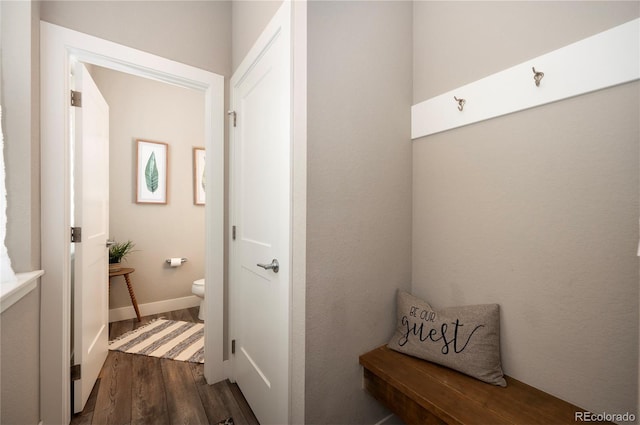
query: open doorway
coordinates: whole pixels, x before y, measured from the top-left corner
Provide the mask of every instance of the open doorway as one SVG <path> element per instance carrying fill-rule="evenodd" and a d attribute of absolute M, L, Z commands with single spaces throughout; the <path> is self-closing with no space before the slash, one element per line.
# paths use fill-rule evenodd
<path fill-rule="evenodd" d="M 207 322 L 220 325 L 207 327 L 205 334 L 205 377 L 209 383 L 224 379 L 223 354 L 223 258 L 223 137 L 223 77 L 218 75 L 54 25 L 41 22 L 41 84 L 42 206 L 43 212 L 42 235 L 42 263 L 46 273 L 42 280 L 41 339 L 41 416 L 44 423 L 68 423 L 70 418 L 70 383 L 69 379 L 70 359 L 70 263 L 68 246 L 69 240 L 69 116 L 68 108 L 70 92 L 68 77 L 72 59 L 200 91 L 204 94 L 204 144 L 209 154 L 209 172 L 206 177 L 208 202 L 205 208 L 205 234 L 206 246 L 205 275 L 207 282 Z"/>
<path fill-rule="evenodd" d="M 71 174 L 72 208 L 79 217 L 85 237 L 80 244 L 71 243 L 72 295 L 71 353 L 74 367 L 82 367 L 81 377 L 74 382 L 74 414 L 82 410 L 105 359 L 107 334 L 110 341 L 123 333 L 122 324 L 114 331 L 108 323 L 146 316 L 136 327 L 155 317 L 170 319 L 169 312 L 189 312 L 193 306 L 195 315 L 171 318 L 182 322 L 204 318 L 205 308 L 200 309 L 201 299 L 192 293 L 193 283 L 204 279 L 205 239 L 205 203 L 197 203 L 194 194 L 194 150 L 204 150 L 204 94 L 200 91 L 168 84 L 94 65 L 77 64 L 74 68 L 73 85 L 83 84 L 81 105 L 72 107 L 71 117 L 77 122 L 73 126 L 71 159 L 78 168 Z M 155 192 L 163 192 L 164 200 L 160 203 L 140 203 L 137 187 L 139 146 L 161 145 L 167 152 L 160 171 L 166 172 L 166 183 Z M 132 241 L 134 248 L 120 263 L 110 264 L 108 283 L 104 271 L 104 257 L 91 278 L 85 276 L 86 260 L 74 271 L 75 247 L 83 253 L 96 237 L 98 256 L 104 256 L 106 238 L 111 246 L 117 248 Z M 92 108 L 94 98 L 102 100 L 107 129 L 95 132 L 101 113 Z M 83 196 L 75 196 L 82 193 L 89 194 L 89 216 L 83 220 Z M 101 133 L 106 139 L 104 152 L 90 152 L 100 148 Z M 105 217 L 99 232 L 91 228 L 100 218 Z M 98 196 L 102 181 L 106 184 L 106 197 Z M 171 258 L 185 259 L 174 266 L 166 261 Z M 84 120 L 90 120 L 89 128 L 81 128 Z M 193 341 L 195 347 L 201 346 L 203 339 Z M 96 85 L 91 91 L 88 79 Z M 104 170 L 105 176 L 95 176 Z M 92 162 L 89 168 L 83 162 Z"/>
<path fill-rule="evenodd" d="M 109 229 L 111 239 L 117 242 L 132 241 L 135 245 L 133 251 L 122 261 L 122 267 L 135 269 L 130 280 L 142 315 L 153 314 L 199 306 L 199 298 L 193 295 L 191 289 L 193 282 L 205 277 L 205 205 L 194 202 L 194 148 L 204 148 L 204 94 L 200 91 L 168 84 L 98 66 L 91 66 L 87 69 L 109 105 L 110 119 L 109 176 Z M 139 203 L 136 195 L 137 149 L 138 141 L 166 143 L 167 155 L 167 192 L 166 203 Z M 110 296 L 110 322 L 136 317 L 130 297 L 122 279 L 113 279 Z M 172 258 L 185 258 L 185 262 L 173 267 L 165 261 Z"/>

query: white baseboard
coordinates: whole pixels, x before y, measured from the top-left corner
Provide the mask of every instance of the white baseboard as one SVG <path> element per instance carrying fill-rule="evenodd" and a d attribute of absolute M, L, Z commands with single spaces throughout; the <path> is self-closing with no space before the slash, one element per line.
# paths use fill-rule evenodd
<path fill-rule="evenodd" d="M 388 421 L 394 417 L 394 416 L 395 415 L 391 414 L 386 417 L 382 419 L 374 425 L 383 425 Z"/>
<path fill-rule="evenodd" d="M 194 295 L 185 297 L 160 301 L 138 305 L 141 316 L 156 314 L 177 310 L 199 306 L 200 304 L 200 298 Z M 135 318 L 136 316 L 133 306 L 126 306 L 128 307 L 115 308 L 109 310 L 109 322 L 113 322 Z"/>
<path fill-rule="evenodd" d="M 231 360 L 224 360 L 223 363 L 224 376 L 232 382 L 235 383 L 235 378 L 233 375 L 232 364 Z"/>

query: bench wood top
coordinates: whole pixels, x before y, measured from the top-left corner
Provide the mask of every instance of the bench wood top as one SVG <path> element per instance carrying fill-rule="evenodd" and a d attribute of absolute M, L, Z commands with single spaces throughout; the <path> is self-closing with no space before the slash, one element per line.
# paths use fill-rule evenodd
<path fill-rule="evenodd" d="M 582 412 L 585 410 L 505 375 L 508 387 L 504 388 L 485 383 L 448 368 L 393 351 L 384 345 L 360 356 L 360 363 L 364 368 L 366 389 L 375 397 L 407 423 L 484 424 L 576 424 L 575 412 Z"/>

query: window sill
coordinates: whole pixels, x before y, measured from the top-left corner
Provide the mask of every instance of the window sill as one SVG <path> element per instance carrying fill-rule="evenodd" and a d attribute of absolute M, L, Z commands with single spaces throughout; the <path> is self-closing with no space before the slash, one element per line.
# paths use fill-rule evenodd
<path fill-rule="evenodd" d="M 14 282 L 0 284 L 0 313 L 4 312 L 7 309 L 36 288 L 38 280 L 45 272 L 42 270 L 16 274 L 17 280 Z"/>

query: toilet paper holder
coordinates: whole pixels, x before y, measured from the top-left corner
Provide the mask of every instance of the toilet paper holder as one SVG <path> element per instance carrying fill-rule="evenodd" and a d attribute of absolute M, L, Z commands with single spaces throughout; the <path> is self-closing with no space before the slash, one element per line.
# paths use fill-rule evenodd
<path fill-rule="evenodd" d="M 181 263 L 184 263 L 188 261 L 187 258 L 181 258 Z M 165 262 L 169 264 L 171 264 L 171 259 L 166 259 L 166 261 Z"/>

